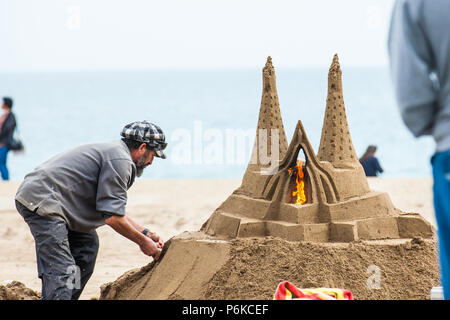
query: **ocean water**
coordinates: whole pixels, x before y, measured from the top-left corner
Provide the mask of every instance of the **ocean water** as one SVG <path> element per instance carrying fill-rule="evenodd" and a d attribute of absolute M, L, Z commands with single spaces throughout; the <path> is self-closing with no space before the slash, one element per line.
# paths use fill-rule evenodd
<path fill-rule="evenodd" d="M 37 165 L 58 153 L 80 144 L 118 139 L 121 128 L 129 122 L 146 119 L 160 125 L 165 132 L 169 143 L 165 160 L 156 158 L 152 165 L 145 170 L 143 178 L 241 178 L 247 165 L 253 141 L 250 136 L 243 147 L 234 147 L 227 135 L 231 131 L 255 132 L 257 122 L 262 90 L 262 73 L 259 69 L 233 70 L 172 70 L 117 72 L 29 73 L 0 73 L 0 96 L 13 96 L 15 103 L 13 110 L 17 117 L 20 135 L 26 147 L 25 154 L 16 154 L 10 151 L 8 158 L 11 180 L 20 180 Z M 360 157 L 370 143 L 378 146 L 377 155 L 385 172 L 384 177 L 423 177 L 431 175 L 430 159 L 435 147 L 431 137 L 415 139 L 402 123 L 396 104 L 387 68 L 347 68 L 343 67 L 344 98 L 350 130 L 355 148 Z M 317 150 L 319 145 L 327 92 L 327 67 L 299 69 L 276 69 L 278 93 L 282 115 L 287 136 L 289 142 L 298 120 L 302 121 L 313 147 Z"/>

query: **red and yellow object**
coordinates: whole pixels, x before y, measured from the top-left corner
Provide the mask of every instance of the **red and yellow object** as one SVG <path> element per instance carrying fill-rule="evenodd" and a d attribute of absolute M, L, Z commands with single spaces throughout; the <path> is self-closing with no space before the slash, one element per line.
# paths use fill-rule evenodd
<path fill-rule="evenodd" d="M 353 300 L 353 296 L 351 291 L 342 289 L 330 288 L 299 289 L 294 285 L 288 281 L 284 281 L 279 284 L 274 296 L 274 300 Z"/>

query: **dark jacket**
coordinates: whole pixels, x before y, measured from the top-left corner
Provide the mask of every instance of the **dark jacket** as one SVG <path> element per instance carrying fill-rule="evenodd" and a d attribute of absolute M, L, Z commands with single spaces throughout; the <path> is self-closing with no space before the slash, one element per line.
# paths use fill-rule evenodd
<path fill-rule="evenodd" d="M 16 127 L 16 120 L 14 115 L 11 111 L 6 118 L 1 128 L 0 129 L 0 144 L 5 144 L 7 145 L 13 138 L 14 131 Z"/>
<path fill-rule="evenodd" d="M 377 173 L 382 173 L 383 171 L 383 169 L 381 167 L 377 158 L 372 156 L 372 157 L 369 158 L 361 162 L 362 165 L 365 172 L 366 176 L 377 176 Z"/>

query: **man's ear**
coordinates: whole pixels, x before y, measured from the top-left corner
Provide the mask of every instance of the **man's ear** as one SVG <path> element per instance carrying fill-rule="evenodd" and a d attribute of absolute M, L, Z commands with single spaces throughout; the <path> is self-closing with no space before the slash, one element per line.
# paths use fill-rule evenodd
<path fill-rule="evenodd" d="M 143 143 L 139 146 L 138 151 L 143 152 L 145 152 L 146 148 L 146 143 Z"/>

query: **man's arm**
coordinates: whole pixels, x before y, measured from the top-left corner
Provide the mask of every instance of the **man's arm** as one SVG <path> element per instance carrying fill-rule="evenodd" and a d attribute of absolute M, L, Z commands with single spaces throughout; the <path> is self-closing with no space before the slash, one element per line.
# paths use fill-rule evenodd
<path fill-rule="evenodd" d="M 421 18 L 421 1 L 396 0 L 392 15 L 388 43 L 391 71 L 395 89 L 398 104 L 400 108 L 402 119 L 414 136 L 418 136 L 430 134 L 435 121 L 437 94 L 431 75 L 435 68 L 433 56 Z"/>
<path fill-rule="evenodd" d="M 138 232 L 142 233 L 145 229 L 145 228 L 141 226 L 132 219 L 129 217 L 125 217 L 128 221 Z M 153 241 L 157 242 L 161 242 L 161 245 L 163 245 L 163 241 L 160 238 L 156 233 L 149 230 L 149 231 L 147 234 L 147 236 L 151 238 Z"/>
<path fill-rule="evenodd" d="M 138 224 L 133 220 L 129 217 L 125 216 L 125 217 L 128 221 L 137 231 L 141 233 L 143 232 L 145 228 L 142 226 L 141 226 Z"/>
<path fill-rule="evenodd" d="M 135 228 L 129 221 L 129 219 L 124 216 L 112 216 L 106 219 L 105 218 L 105 223 L 111 227 L 117 232 L 132 241 L 139 245 L 142 252 L 147 255 L 152 256 L 156 260 L 158 259 L 161 252 L 157 247 L 154 241 L 144 235 Z"/>
<path fill-rule="evenodd" d="M 158 249 L 154 240 L 141 233 L 144 229 L 125 216 L 125 208 L 127 200 L 127 190 L 128 182 L 132 177 L 132 168 L 128 160 L 121 159 L 117 159 L 103 162 L 100 172 L 98 183 L 96 202 L 96 207 L 97 211 L 101 212 L 108 216 L 105 220 L 105 223 L 112 227 L 115 231 L 139 245 L 142 252 L 157 259 L 161 251 Z"/>

